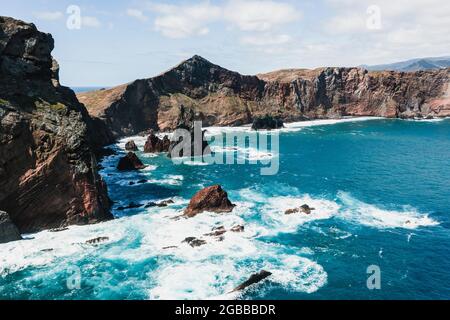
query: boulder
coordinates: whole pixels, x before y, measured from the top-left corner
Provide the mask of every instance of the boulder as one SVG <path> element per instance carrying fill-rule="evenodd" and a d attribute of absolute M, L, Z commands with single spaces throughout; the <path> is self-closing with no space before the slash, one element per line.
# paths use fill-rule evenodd
<path fill-rule="evenodd" d="M 17 227 L 14 225 L 9 216 L 6 212 L 0 211 L 0 243 L 4 243 L 13 241 L 20 240 L 22 239 L 21 235 Z"/>
<path fill-rule="evenodd" d="M 272 116 L 267 115 L 259 118 L 255 118 L 252 125 L 252 129 L 255 130 L 269 130 L 283 128 L 284 126 L 283 121 L 280 119 L 272 117 Z"/>
<path fill-rule="evenodd" d="M 203 189 L 195 194 L 191 200 L 188 206 L 184 211 L 184 215 L 188 217 L 193 217 L 198 214 L 207 211 L 219 213 L 222 212 L 231 212 L 236 205 L 232 204 L 228 198 L 228 194 L 224 191 L 220 185 L 215 185 Z"/>
<path fill-rule="evenodd" d="M 273 273 L 263 270 L 258 273 L 251 275 L 249 279 L 241 284 L 232 291 L 232 292 L 241 291 L 252 285 L 260 282 L 270 276 Z"/>
<path fill-rule="evenodd" d="M 120 171 L 124 171 L 139 170 L 145 168 L 145 166 L 135 153 L 131 152 L 129 152 L 126 156 L 122 157 L 119 161 L 117 168 Z"/>
<path fill-rule="evenodd" d="M 147 153 L 157 153 L 168 152 L 171 142 L 167 136 L 166 137 L 165 135 L 163 139 L 161 139 L 154 134 L 152 132 L 148 137 L 146 142 L 144 146 L 144 152 Z"/>
<path fill-rule="evenodd" d="M 125 145 L 125 150 L 130 151 L 138 151 L 138 148 L 134 141 L 135 140 L 132 140 L 128 141 Z"/>

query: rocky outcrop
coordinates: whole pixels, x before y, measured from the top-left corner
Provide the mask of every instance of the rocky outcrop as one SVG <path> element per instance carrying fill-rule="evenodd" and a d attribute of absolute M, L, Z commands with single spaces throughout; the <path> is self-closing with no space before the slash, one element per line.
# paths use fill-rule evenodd
<path fill-rule="evenodd" d="M 450 69 L 406 73 L 402 72 L 370 72 L 361 68 L 321 68 L 313 70 L 295 69 L 285 70 L 254 76 L 244 76 L 213 64 L 201 57 L 194 56 L 167 72 L 153 78 L 135 81 L 112 89 L 79 94 L 79 99 L 85 104 L 92 115 L 104 122 L 115 136 L 131 135 L 150 128 L 156 130 L 172 130 L 176 128 L 180 112 L 178 106 L 183 105 L 193 111 L 197 119 L 202 121 L 204 126 L 217 125 L 224 126 L 250 124 L 254 119 L 268 115 L 280 119 L 285 122 L 321 118 L 339 118 L 343 116 L 424 117 L 441 117 L 450 116 L 450 90 L 449 81 Z"/>
<path fill-rule="evenodd" d="M 91 119 L 83 105 L 79 103 L 73 91 L 60 85 L 58 79 L 58 66 L 51 55 L 54 43 L 51 35 L 39 32 L 34 25 L 6 17 L 0 17 L 0 209 L 9 213 L 11 219 L 22 233 L 74 224 L 92 223 L 112 218 L 105 184 L 98 174 L 95 152 L 96 148 L 112 139 L 102 121 Z"/>
<path fill-rule="evenodd" d="M 144 152 L 147 153 L 159 153 L 168 152 L 170 147 L 171 142 L 167 136 L 164 136 L 162 140 L 153 133 L 150 133 L 144 146 Z"/>
<path fill-rule="evenodd" d="M 14 241 L 21 240 L 22 238 L 20 233 L 16 226 L 14 225 L 9 216 L 6 212 L 0 211 L 0 244 L 9 242 Z"/>
<path fill-rule="evenodd" d="M 134 151 L 132 152 L 138 151 L 138 148 L 134 141 L 135 140 L 132 140 L 128 141 L 125 145 L 125 150 L 130 151 Z"/>
<path fill-rule="evenodd" d="M 183 243 L 187 243 L 188 244 L 192 247 L 198 247 L 206 244 L 207 242 L 205 240 L 194 238 L 196 237 L 189 237 L 184 240 L 183 239 Z"/>
<path fill-rule="evenodd" d="M 249 277 L 249 279 L 238 286 L 231 292 L 234 292 L 241 291 L 249 287 L 250 286 L 260 282 L 272 275 L 272 273 L 264 270 L 261 270 L 259 273 L 253 274 Z"/>
<path fill-rule="evenodd" d="M 225 212 L 231 212 L 235 206 L 231 202 L 228 198 L 228 194 L 224 191 L 220 185 L 217 185 L 205 188 L 195 194 L 191 200 L 188 206 L 184 211 L 184 215 L 188 217 L 193 217 L 196 215 L 205 211 L 220 213 Z"/>
<path fill-rule="evenodd" d="M 310 206 L 306 204 L 304 204 L 298 208 L 290 209 L 286 210 L 285 213 L 287 215 L 293 214 L 296 213 L 303 213 L 307 215 L 311 214 L 314 209 L 315 211 L 315 208 L 308 207 Z"/>
<path fill-rule="evenodd" d="M 283 128 L 284 126 L 283 121 L 280 119 L 272 117 L 272 116 L 267 115 L 263 117 L 259 117 L 255 119 L 254 120 L 252 126 L 252 130 L 269 130 Z"/>
<path fill-rule="evenodd" d="M 127 171 L 140 170 L 145 168 L 145 166 L 135 153 L 131 152 L 127 152 L 129 153 L 124 157 L 120 158 L 118 163 L 117 168 L 120 171 Z"/>
<path fill-rule="evenodd" d="M 172 158 L 187 157 L 200 157 L 211 154 L 211 151 L 208 143 L 205 138 L 205 132 L 201 127 L 201 122 L 196 122 L 198 119 L 193 110 L 180 105 L 177 123 L 174 135 L 178 135 L 178 139 L 173 136 L 169 147 L 168 152 L 168 156 Z"/>

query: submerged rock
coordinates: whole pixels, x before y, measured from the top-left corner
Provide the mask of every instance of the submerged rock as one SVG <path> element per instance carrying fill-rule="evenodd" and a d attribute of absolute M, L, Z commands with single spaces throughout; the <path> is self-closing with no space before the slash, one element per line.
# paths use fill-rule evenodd
<path fill-rule="evenodd" d="M 174 201 L 169 199 L 169 200 L 162 201 L 158 203 L 154 202 L 150 202 L 145 205 L 145 208 L 156 207 L 166 207 L 170 204 L 173 204 L 174 202 Z"/>
<path fill-rule="evenodd" d="M 126 171 L 139 170 L 145 168 L 145 166 L 135 153 L 131 152 L 128 153 L 128 154 L 120 159 L 118 163 L 117 168 L 119 171 Z"/>
<path fill-rule="evenodd" d="M 275 118 L 269 115 L 267 115 L 259 118 L 255 118 L 252 125 L 252 129 L 255 130 L 269 130 L 283 128 L 284 126 L 283 122 L 281 119 Z"/>
<path fill-rule="evenodd" d="M 188 244 L 192 247 L 198 247 L 206 244 L 207 242 L 204 240 L 198 239 L 194 237 L 189 237 L 184 240 L 183 239 L 183 243 L 187 243 Z"/>
<path fill-rule="evenodd" d="M 215 185 L 203 189 L 195 194 L 191 200 L 188 206 L 184 211 L 184 215 L 188 217 L 193 217 L 198 214 L 207 211 L 219 213 L 224 212 L 231 212 L 235 206 L 228 198 L 228 194 L 224 191 L 220 185 Z"/>
<path fill-rule="evenodd" d="M 109 237 L 96 237 L 98 238 L 91 239 L 86 241 L 86 244 L 96 244 L 104 242 L 109 240 Z"/>
<path fill-rule="evenodd" d="M 22 239 L 21 235 L 17 227 L 14 225 L 9 216 L 6 212 L 0 211 L 0 243 L 4 243 L 13 241 L 20 240 Z"/>
<path fill-rule="evenodd" d="M 134 141 L 135 140 L 132 140 L 128 141 L 125 145 L 125 150 L 130 151 L 138 151 L 138 148 Z"/>
<path fill-rule="evenodd" d="M 237 226 L 233 226 L 230 230 L 232 232 L 244 232 L 244 226 L 240 225 L 235 225 Z"/>
<path fill-rule="evenodd" d="M 251 275 L 249 279 L 241 284 L 232 291 L 232 292 L 241 291 L 252 285 L 260 282 L 270 276 L 273 273 L 263 270 L 258 273 Z"/>
<path fill-rule="evenodd" d="M 285 214 L 288 215 L 296 213 L 304 213 L 308 215 L 312 213 L 313 210 L 315 210 L 315 208 L 312 208 L 307 205 L 308 204 L 304 204 L 298 208 L 290 209 L 289 209 L 285 211 Z"/>
<path fill-rule="evenodd" d="M 227 231 L 224 226 L 219 226 L 221 227 L 213 228 L 211 233 L 208 233 L 204 235 L 206 236 L 210 236 L 217 237 L 221 236 L 227 232 Z"/>
<path fill-rule="evenodd" d="M 119 211 L 121 211 L 130 209 L 134 209 L 139 208 L 143 206 L 142 204 L 137 204 L 133 202 L 132 202 L 127 206 L 121 206 L 116 209 Z"/>

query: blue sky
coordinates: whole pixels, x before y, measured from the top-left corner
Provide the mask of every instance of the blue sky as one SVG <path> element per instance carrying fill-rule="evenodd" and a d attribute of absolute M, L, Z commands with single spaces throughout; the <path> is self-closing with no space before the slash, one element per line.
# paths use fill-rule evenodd
<path fill-rule="evenodd" d="M 85 0 L 18 0 L 12 1 L 1 0 L 0 15 L 10 16 L 35 23 L 40 30 L 51 33 L 55 39 L 55 49 L 53 54 L 62 67 L 60 73 L 62 84 L 70 86 L 113 86 L 141 78 L 146 78 L 159 74 L 193 55 L 198 54 L 221 66 L 246 74 L 253 74 L 285 68 L 311 68 L 323 66 L 356 66 L 362 64 L 377 64 L 418 57 L 450 55 L 450 0 L 305 0 L 301 1 L 281 0 L 160 1 L 132 0 L 127 1 Z M 66 12 L 72 4 L 80 9 L 80 29 L 69 29 L 66 21 L 72 17 Z"/>

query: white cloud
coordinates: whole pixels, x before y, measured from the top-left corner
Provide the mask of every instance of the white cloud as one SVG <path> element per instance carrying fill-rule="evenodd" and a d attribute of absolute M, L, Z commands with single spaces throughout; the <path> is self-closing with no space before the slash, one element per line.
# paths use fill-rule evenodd
<path fill-rule="evenodd" d="M 323 26 L 328 37 L 334 37 L 333 41 L 342 48 L 350 42 L 353 54 L 347 57 L 343 54 L 335 57 L 341 61 L 357 60 L 361 63 L 381 63 L 417 57 L 444 55 L 450 53 L 450 1 L 445 0 L 340 0 L 326 0 L 330 7 L 329 12 L 333 14 L 332 18 Z M 378 11 L 381 24 L 381 30 L 368 29 L 368 20 L 371 16 L 367 9 L 371 6 L 376 6 Z"/>
<path fill-rule="evenodd" d="M 96 28 L 101 27 L 101 23 L 96 17 L 92 16 L 82 16 L 81 19 L 81 23 L 82 27 L 87 27 Z"/>
<path fill-rule="evenodd" d="M 241 43 L 246 45 L 259 46 L 273 46 L 285 44 L 291 41 L 293 38 L 289 35 L 284 34 L 278 35 L 263 33 L 261 34 L 257 34 L 249 36 L 245 36 L 241 38 Z"/>
<path fill-rule="evenodd" d="M 206 35 L 209 31 L 208 25 L 214 22 L 222 22 L 230 24 L 237 27 L 241 31 L 266 32 L 271 31 L 277 27 L 297 20 L 302 15 L 292 5 L 285 3 L 266 0 L 231 0 L 221 5 L 213 5 L 208 1 L 190 5 L 174 5 L 158 3 L 152 3 L 147 7 L 152 11 L 157 13 L 154 23 L 156 30 L 160 31 L 163 35 L 173 38 L 182 38 L 195 35 Z"/>
<path fill-rule="evenodd" d="M 48 11 L 44 12 L 35 12 L 34 15 L 37 19 L 49 21 L 53 21 L 60 20 L 64 16 L 62 12 L 58 11 L 50 12 L 51 11 Z"/>
<path fill-rule="evenodd" d="M 347 14 L 341 15 L 336 16 L 331 19 L 326 24 L 326 28 L 328 32 L 333 34 L 340 33 L 354 33 L 367 32 L 366 23 L 366 16 L 362 14 Z"/>
<path fill-rule="evenodd" d="M 143 11 L 136 9 L 129 8 L 126 12 L 127 15 L 136 19 L 142 22 L 146 22 L 148 19 L 148 17 L 144 15 Z"/>
<path fill-rule="evenodd" d="M 286 3 L 270 1 L 250 0 L 251 1 L 236 0 L 232 0 L 225 6 L 224 13 L 224 18 L 229 21 L 240 29 L 246 31 L 267 31 L 272 29 L 276 26 L 292 22 L 300 18 L 300 13 L 291 5 Z"/>
<path fill-rule="evenodd" d="M 208 24 L 219 19 L 221 14 L 221 8 L 210 4 L 209 2 L 200 3 L 200 4 L 193 5 L 179 6 L 163 4 L 152 4 L 150 7 L 151 10 L 159 14 L 154 21 L 155 28 L 164 35 L 171 38 L 184 38 L 190 36 L 209 34 Z"/>

